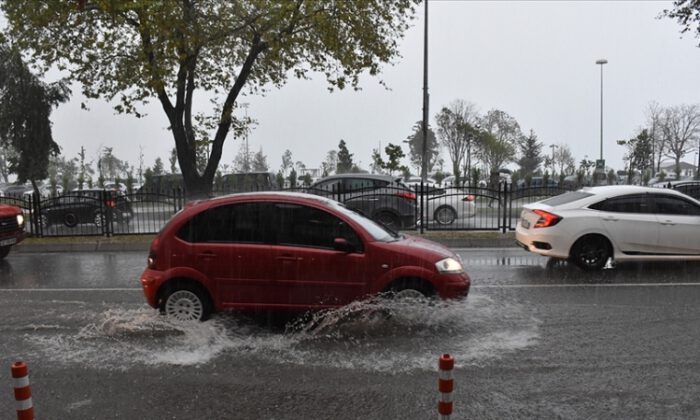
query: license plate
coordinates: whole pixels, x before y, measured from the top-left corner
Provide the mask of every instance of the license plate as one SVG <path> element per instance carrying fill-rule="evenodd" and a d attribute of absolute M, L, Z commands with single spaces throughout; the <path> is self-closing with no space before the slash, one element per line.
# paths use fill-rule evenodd
<path fill-rule="evenodd" d="M 0 246 L 7 246 L 14 245 L 17 241 L 17 239 L 15 238 L 10 238 L 8 239 L 0 240 Z"/>
<path fill-rule="evenodd" d="M 529 229 L 530 225 L 530 223 L 529 221 L 525 219 L 521 219 L 521 226 L 526 229 Z"/>

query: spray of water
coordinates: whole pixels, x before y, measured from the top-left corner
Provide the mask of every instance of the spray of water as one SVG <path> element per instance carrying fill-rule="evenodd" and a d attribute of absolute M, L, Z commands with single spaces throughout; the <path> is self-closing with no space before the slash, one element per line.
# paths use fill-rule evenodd
<path fill-rule="evenodd" d="M 27 338 L 43 356 L 62 363 L 86 363 L 107 368 L 122 369 L 138 364 L 192 365 L 206 363 L 222 354 L 263 358 L 272 363 L 297 364 L 392 372 L 434 369 L 435 355 L 450 352 L 460 364 L 482 365 L 537 342 L 540 322 L 520 304 L 497 302 L 487 296 L 473 293 L 467 301 L 416 301 L 379 298 L 350 304 L 342 308 L 309 314 L 294 320 L 281 329 L 262 324 L 239 314 L 222 314 L 205 323 L 177 323 L 157 314 L 149 308 L 129 309 L 110 309 L 92 316 L 76 335 L 59 328 L 49 334 L 27 334 Z"/>

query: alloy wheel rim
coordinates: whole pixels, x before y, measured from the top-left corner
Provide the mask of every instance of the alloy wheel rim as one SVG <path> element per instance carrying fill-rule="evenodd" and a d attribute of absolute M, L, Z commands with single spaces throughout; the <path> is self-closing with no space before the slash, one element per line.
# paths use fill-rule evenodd
<path fill-rule="evenodd" d="M 167 300 L 165 310 L 166 315 L 178 321 L 194 321 L 202 319 L 203 309 L 203 304 L 196 294 L 190 291 L 184 290 L 174 292 Z"/>

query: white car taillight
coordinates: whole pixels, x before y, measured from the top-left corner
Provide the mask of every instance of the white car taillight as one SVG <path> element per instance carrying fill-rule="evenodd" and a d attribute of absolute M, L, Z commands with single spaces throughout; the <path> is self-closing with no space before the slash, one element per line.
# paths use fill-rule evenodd
<path fill-rule="evenodd" d="M 532 211 L 540 217 L 535 224 L 533 228 L 544 228 L 554 226 L 562 220 L 562 217 L 552 213 L 542 210 L 534 210 Z"/>

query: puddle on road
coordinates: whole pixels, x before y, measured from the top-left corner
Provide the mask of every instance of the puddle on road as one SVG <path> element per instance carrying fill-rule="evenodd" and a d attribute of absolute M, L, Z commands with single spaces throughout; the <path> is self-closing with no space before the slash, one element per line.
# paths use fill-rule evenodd
<path fill-rule="evenodd" d="M 472 292 L 466 302 L 398 302 L 381 298 L 315 314 L 289 324 L 284 328 L 269 327 L 239 314 L 222 314 L 205 323 L 174 323 L 149 308 L 108 310 L 91 317 L 91 321 L 75 335 L 62 330 L 49 334 L 26 334 L 27 340 L 35 344 L 43 358 L 64 363 L 83 363 L 113 369 L 125 369 L 137 363 L 148 365 L 193 365 L 206 363 L 221 355 L 237 355 L 263 358 L 275 363 L 385 371 L 434 370 L 436 357 L 444 352 L 452 354 L 459 365 L 484 365 L 507 354 L 534 344 L 539 340 L 539 322 L 523 305 L 495 301 L 484 295 Z"/>

